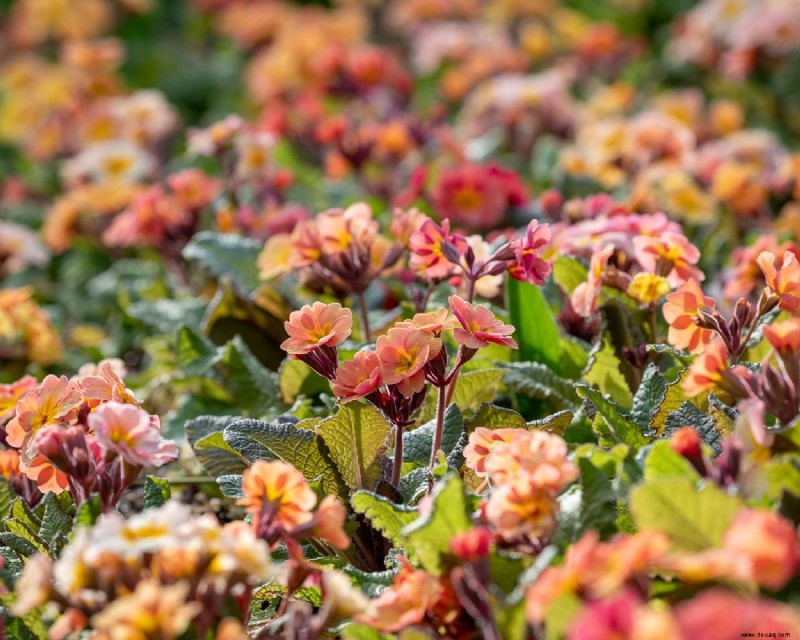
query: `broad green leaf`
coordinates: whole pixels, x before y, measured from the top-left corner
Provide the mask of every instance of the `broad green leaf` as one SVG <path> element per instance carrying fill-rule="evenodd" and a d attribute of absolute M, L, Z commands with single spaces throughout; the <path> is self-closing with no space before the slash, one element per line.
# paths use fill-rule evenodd
<path fill-rule="evenodd" d="M 552 310 L 542 292 L 541 288 L 526 282 L 521 282 L 509 277 L 506 281 L 507 306 L 511 322 L 515 328 L 514 338 L 518 344 L 518 354 L 521 361 L 542 363 L 550 367 L 554 372 L 562 373 L 562 345 L 560 331 Z"/>
<path fill-rule="evenodd" d="M 575 381 L 560 377 L 544 364 L 537 362 L 519 362 L 517 363 L 509 363 L 505 366 L 508 370 L 505 375 L 504 380 L 510 390 L 528 397 L 551 401 L 558 408 L 575 408 L 581 403 L 575 389 Z"/>
<path fill-rule="evenodd" d="M 13 502 L 9 517 L 19 520 L 34 531 L 38 531 L 41 525 L 41 520 L 29 506 L 25 500 L 20 497 Z"/>
<path fill-rule="evenodd" d="M 495 616 L 496 624 L 500 633 L 500 637 L 506 640 L 525 640 L 527 631 L 527 622 L 525 612 L 525 601 L 521 601 L 512 606 L 504 606 L 495 611 Z"/>
<path fill-rule="evenodd" d="M 213 364 L 217 356 L 217 348 L 207 339 L 186 326 L 182 326 L 178 331 L 176 337 L 176 361 L 179 368 L 188 376 L 203 375 Z"/>
<path fill-rule="evenodd" d="M 346 494 L 343 483 L 330 456 L 323 440 L 312 430 L 305 429 L 293 424 L 273 424 L 263 421 L 247 419 L 235 422 L 226 428 L 224 433 L 225 441 L 232 444 L 251 441 L 269 451 L 275 457 L 293 465 L 303 473 L 305 478 L 310 481 L 321 479 L 323 491 L 327 494 L 342 496 Z"/>
<path fill-rule="evenodd" d="M 606 333 L 591 352 L 587 368 L 582 375 L 583 380 L 598 387 L 602 393 L 608 395 L 619 405 L 627 409 L 631 406 L 631 392 L 620 368 L 620 361 L 611 342 L 610 336 Z"/>
<path fill-rule="evenodd" d="M 222 493 L 227 497 L 237 499 L 244 497 L 242 486 L 242 475 L 234 474 L 230 474 L 217 477 L 217 483 L 219 486 Z"/>
<path fill-rule="evenodd" d="M 567 634 L 570 628 L 578 616 L 583 606 L 581 599 L 577 595 L 569 594 L 557 598 L 547 606 L 544 623 L 547 640 L 562 640 Z"/>
<path fill-rule="evenodd" d="M 348 625 L 341 630 L 341 636 L 347 640 L 382 640 L 385 636 L 373 626 L 361 623 L 356 623 Z"/>
<path fill-rule="evenodd" d="M 170 485 L 167 479 L 150 475 L 145 479 L 144 490 L 144 505 L 145 509 L 159 507 L 165 504 L 171 498 L 171 490 Z"/>
<path fill-rule="evenodd" d="M 662 440 L 652 445 L 644 461 L 644 478 L 646 482 L 669 478 L 688 478 L 695 481 L 699 478 L 698 474 L 684 457 L 673 451 L 668 441 Z"/>
<path fill-rule="evenodd" d="M 470 515 L 470 509 L 461 479 L 456 475 L 451 475 L 440 481 L 433 493 L 433 502 L 430 512 L 404 528 L 401 534 L 405 540 L 405 545 L 423 568 L 435 575 L 441 575 L 447 566 L 443 556 L 449 554 L 449 543 L 454 536 L 468 530 L 473 526 Z"/>
<path fill-rule="evenodd" d="M 404 527 L 418 519 L 418 509 L 392 503 L 389 499 L 370 491 L 362 490 L 354 493 L 350 500 L 350 504 L 355 511 L 364 515 L 371 523 L 373 527 L 377 529 L 397 548 L 403 547 L 403 540 L 401 533 Z"/>
<path fill-rule="evenodd" d="M 465 425 L 467 433 L 472 433 L 476 428 L 481 427 L 489 429 L 514 428 L 526 428 L 526 423 L 522 415 L 515 411 L 504 407 L 500 407 L 489 403 L 483 403 L 475 415 L 465 421 Z"/>
<path fill-rule="evenodd" d="M 721 544 L 723 536 L 734 517 L 743 504 L 740 499 L 730 495 L 713 485 L 707 484 L 698 489 L 694 481 L 688 478 L 671 478 L 655 481 L 649 481 L 631 491 L 629 502 L 634 521 L 639 530 L 658 530 L 667 534 L 675 545 L 682 550 L 698 552 Z"/>
<path fill-rule="evenodd" d="M 18 497 L 12 485 L 4 478 L 0 477 L 0 522 L 9 515 L 13 501 Z"/>
<path fill-rule="evenodd" d="M 677 410 L 685 402 L 690 400 L 682 388 L 683 381 L 688 373 L 688 368 L 681 372 L 676 380 L 666 386 L 663 394 L 655 410 L 651 412 L 651 416 L 649 424 L 649 429 L 656 435 L 661 435 L 664 431 L 667 418 L 671 413 Z M 698 401 L 692 400 L 693 404 Z"/>
<path fill-rule="evenodd" d="M 233 234 L 224 234 L 205 231 L 195 235 L 191 241 L 184 249 L 182 254 L 185 259 L 198 262 L 215 277 L 229 276 L 248 290 L 253 290 L 259 285 L 259 279 L 257 261 L 263 245 L 260 241 Z"/>
<path fill-rule="evenodd" d="M 703 412 L 689 401 L 684 401 L 677 410 L 670 413 L 665 422 L 663 436 L 668 436 L 684 426 L 691 426 L 696 430 L 704 442 L 710 446 L 717 455 L 722 452 L 722 434 L 717 430 L 715 422 L 712 416 Z"/>
<path fill-rule="evenodd" d="M 344 573 L 351 577 L 356 585 L 366 594 L 372 598 L 376 597 L 387 587 L 391 585 L 397 572 L 393 570 L 389 570 L 377 572 L 367 572 L 357 569 L 351 565 L 348 565 L 343 568 Z"/>
<path fill-rule="evenodd" d="M 187 298 L 182 300 L 162 299 L 151 302 L 142 301 L 129 306 L 126 311 L 130 316 L 147 326 L 152 328 L 165 335 L 172 335 L 176 328 L 185 325 L 191 327 L 199 326 L 207 306 L 206 302 L 196 298 Z"/>
<path fill-rule="evenodd" d="M 208 473 L 215 477 L 219 475 L 244 472 L 248 465 L 246 459 L 226 442 L 223 436 L 223 432 L 218 431 L 205 436 L 195 443 L 193 450 L 196 458 Z"/>
<path fill-rule="evenodd" d="M 616 497 L 609 475 L 587 458 L 581 458 L 577 461 L 580 469 L 580 480 L 559 497 L 561 508 L 557 536 L 558 540 L 573 542 L 580 538 L 586 530 L 595 529 L 602 532 L 609 529 L 617 516 Z"/>
<path fill-rule="evenodd" d="M 406 431 L 403 435 L 403 459 L 407 462 L 411 462 L 421 465 L 427 465 L 431 458 L 431 451 L 435 429 L 435 419 L 411 431 Z M 447 456 L 455 449 L 464 433 L 464 420 L 458 405 L 452 404 L 446 409 L 443 426 L 442 449 Z"/>
<path fill-rule="evenodd" d="M 56 558 L 61 551 L 61 547 L 66 540 L 66 536 L 72 527 L 72 517 L 64 510 L 55 494 L 47 493 L 43 501 L 44 505 L 44 512 L 41 525 L 38 532 L 38 537 L 47 544 L 49 549 L 49 554 L 52 558 Z"/>
<path fill-rule="evenodd" d="M 100 498 L 97 494 L 93 494 L 79 507 L 75 519 L 75 526 L 84 526 L 88 527 L 93 526 L 102 513 L 102 506 Z"/>
<path fill-rule="evenodd" d="M 650 363 L 646 369 L 639 387 L 633 399 L 633 405 L 630 413 L 631 419 L 635 422 L 644 430 L 649 428 L 651 414 L 659 404 L 663 397 L 667 386 L 667 381 L 661 374 L 655 364 Z"/>
<path fill-rule="evenodd" d="M 784 492 L 800 497 L 800 456 L 796 453 L 791 453 L 787 454 L 782 454 L 774 457 L 765 465 L 764 470 L 767 480 L 767 492 L 770 497 L 774 499 L 779 499 Z"/>
<path fill-rule="evenodd" d="M 588 269 L 576 258 L 564 255 L 558 255 L 553 264 L 553 279 L 567 294 L 571 295 L 577 287 L 588 279 Z"/>
<path fill-rule="evenodd" d="M 562 435 L 570 425 L 574 417 L 574 413 L 570 410 L 563 410 L 552 415 L 542 419 L 529 421 L 526 426 L 530 430 L 540 430 L 559 435 Z"/>
<path fill-rule="evenodd" d="M 628 419 L 622 408 L 606 397 L 598 390 L 587 385 L 578 384 L 576 388 L 579 395 L 593 404 L 597 410 L 598 414 L 606 424 L 613 441 L 624 443 L 635 449 L 640 448 L 648 443 L 648 439 L 641 433 L 641 428 L 635 423 Z"/>
<path fill-rule="evenodd" d="M 237 336 L 225 347 L 219 360 L 225 370 L 229 386 L 238 406 L 249 411 L 255 417 L 275 417 L 279 415 L 287 408 L 281 399 L 277 374 L 265 368 L 255 357 L 241 338 Z"/>
<path fill-rule="evenodd" d="M 340 406 L 336 414 L 320 423 L 316 431 L 326 444 L 331 458 L 336 465 L 342 478 L 351 490 L 373 489 L 383 474 L 384 467 L 387 462 L 386 453 L 391 427 L 387 421 L 377 409 L 370 405 L 354 402 Z"/>
<path fill-rule="evenodd" d="M 278 373 L 281 396 L 285 404 L 292 405 L 299 395 L 316 395 L 330 390 L 328 381 L 310 369 L 306 364 L 299 360 L 288 358 L 282 363 Z"/>
<path fill-rule="evenodd" d="M 473 371 L 461 372 L 458 377 L 451 401 L 459 407 L 465 416 L 479 409 L 481 404 L 493 401 L 496 397 L 505 373 L 505 368 L 491 368 Z M 433 388 L 428 394 L 419 419 L 426 422 L 434 417 L 436 410 L 437 394 Z"/>
<path fill-rule="evenodd" d="M 24 522 L 15 518 L 11 518 L 4 521 L 3 525 L 6 531 L 23 539 L 35 547 L 37 551 L 47 555 L 49 552 L 46 544 L 33 529 Z"/>

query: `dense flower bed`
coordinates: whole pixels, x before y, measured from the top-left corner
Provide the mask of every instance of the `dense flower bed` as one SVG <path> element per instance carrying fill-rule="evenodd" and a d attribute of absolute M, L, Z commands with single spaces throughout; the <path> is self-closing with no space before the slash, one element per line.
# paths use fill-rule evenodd
<path fill-rule="evenodd" d="M 122 640 L 352 639 L 738 640 L 743 637 L 790 638 L 800 634 L 800 96 L 800 2 L 796 0 L 609 0 L 354 0 L 317 4 L 266 0 L 0 0 L 0 638 Z"/>

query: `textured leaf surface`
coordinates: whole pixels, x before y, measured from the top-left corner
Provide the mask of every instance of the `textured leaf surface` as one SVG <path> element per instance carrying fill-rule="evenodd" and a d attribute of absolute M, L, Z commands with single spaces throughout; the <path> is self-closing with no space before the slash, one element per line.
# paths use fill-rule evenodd
<path fill-rule="evenodd" d="M 634 489 L 630 495 L 630 508 L 637 527 L 641 530 L 655 529 L 666 533 L 676 546 L 687 551 L 701 551 L 721 544 L 723 536 L 742 504 L 740 500 L 709 484 L 697 489 L 693 480 L 686 478 L 675 478 L 648 482 Z"/>
<path fill-rule="evenodd" d="M 598 387 L 604 394 L 608 395 L 619 405 L 626 408 L 630 407 L 631 401 L 631 392 L 620 368 L 620 361 L 609 336 L 607 332 L 602 339 L 591 352 L 588 365 L 582 376 L 583 380 Z"/>
<path fill-rule="evenodd" d="M 472 433 L 476 428 L 481 427 L 489 429 L 514 428 L 526 428 L 526 423 L 521 414 L 509 408 L 501 407 L 488 403 L 483 403 L 475 415 L 465 421 L 465 425 L 467 433 Z"/>
<path fill-rule="evenodd" d="M 521 362 L 517 363 L 509 363 L 505 366 L 508 370 L 504 378 L 506 384 L 511 390 L 532 398 L 544 399 L 552 402 L 560 408 L 574 408 L 580 404 L 580 399 L 575 390 L 575 382 L 557 375 L 554 371 L 542 363 L 534 362 Z"/>
<path fill-rule="evenodd" d="M 38 536 L 48 547 L 51 557 L 57 557 L 72 526 L 72 519 L 59 502 L 54 493 L 48 493 L 43 501 L 44 505 L 44 511 L 41 525 L 38 532 Z"/>
<path fill-rule="evenodd" d="M 327 494 L 342 495 L 343 486 L 323 441 L 314 431 L 300 428 L 293 424 L 273 424 L 258 420 L 248 419 L 235 422 L 226 428 L 224 434 L 226 442 L 238 444 L 246 440 L 254 442 L 270 452 L 273 456 L 291 464 L 303 472 L 305 478 L 310 481 L 321 479 L 323 491 Z"/>
<path fill-rule="evenodd" d="M 633 399 L 633 403 L 630 414 L 632 420 L 638 424 L 643 429 L 648 429 L 650 424 L 650 417 L 663 398 L 668 382 L 660 373 L 657 366 L 651 362 L 646 369 L 639 387 Z"/>
<path fill-rule="evenodd" d="M 150 508 L 159 507 L 166 503 L 171 498 L 171 491 L 169 483 L 167 479 L 153 476 L 148 476 L 145 481 L 144 490 L 144 508 Z"/>
<path fill-rule="evenodd" d="M 401 531 L 408 525 L 416 520 L 418 516 L 417 509 L 396 504 L 384 497 L 370 491 L 361 490 L 355 493 L 351 498 L 350 503 L 354 510 L 369 519 L 373 527 L 379 530 L 396 547 L 402 547 L 402 540 Z"/>
<path fill-rule="evenodd" d="M 442 556 L 449 553 L 449 543 L 454 536 L 471 528 L 470 511 L 461 479 L 456 475 L 451 475 L 443 480 L 434 491 L 432 508 L 429 513 L 406 527 L 402 532 L 407 547 L 424 569 L 439 576 L 445 568 Z"/>
<path fill-rule="evenodd" d="M 431 458 L 431 450 L 435 428 L 435 419 L 411 431 L 403 433 L 403 457 L 406 462 L 411 462 L 422 465 L 427 465 Z M 458 406 L 454 404 L 448 407 L 445 413 L 443 426 L 442 449 L 447 456 L 455 449 L 464 432 L 464 419 Z"/>
<path fill-rule="evenodd" d="M 260 241 L 235 234 L 223 234 L 205 231 L 196 234 L 190 243 L 183 249 L 183 257 L 189 260 L 198 262 L 206 268 L 212 275 L 219 277 L 224 275 L 230 277 L 249 290 L 255 289 L 259 283 L 257 260 L 263 246 Z"/>
<path fill-rule="evenodd" d="M 386 461 L 386 451 L 391 428 L 389 424 L 379 411 L 370 405 L 355 402 L 340 406 L 336 414 L 320 423 L 316 431 L 327 446 L 331 458 L 336 465 L 342 478 L 351 490 L 370 489 L 376 485 L 382 474 Z"/>
<path fill-rule="evenodd" d="M 639 425 L 629 419 L 621 408 L 595 388 L 585 385 L 577 385 L 577 391 L 579 395 L 592 403 L 601 417 L 605 422 L 614 441 L 624 443 L 636 449 L 645 445 L 648 441 L 641 432 Z"/>

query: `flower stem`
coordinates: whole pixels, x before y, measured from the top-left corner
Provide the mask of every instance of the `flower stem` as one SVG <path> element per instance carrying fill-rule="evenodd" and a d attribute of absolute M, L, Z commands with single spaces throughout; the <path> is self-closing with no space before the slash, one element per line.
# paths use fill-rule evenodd
<path fill-rule="evenodd" d="M 391 480 L 391 484 L 396 487 L 399 487 L 403 460 L 403 437 L 404 427 L 400 425 L 395 425 L 395 435 L 394 454 Z"/>
<path fill-rule="evenodd" d="M 437 460 L 437 455 L 442 443 L 444 420 L 445 410 L 447 403 L 447 389 L 446 384 L 438 387 L 437 403 L 436 422 L 434 436 L 432 444 L 430 466 L 432 472 L 434 468 Z"/>
<path fill-rule="evenodd" d="M 359 306 L 361 322 L 361 326 L 362 340 L 366 343 L 371 343 L 372 339 L 368 315 L 368 309 L 366 303 L 364 292 L 362 291 L 357 296 L 359 302 Z"/>

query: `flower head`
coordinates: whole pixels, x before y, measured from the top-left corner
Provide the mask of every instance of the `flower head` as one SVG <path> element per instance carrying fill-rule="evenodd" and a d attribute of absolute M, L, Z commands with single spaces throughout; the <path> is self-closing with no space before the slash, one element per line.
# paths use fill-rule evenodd
<path fill-rule="evenodd" d="M 652 304 L 657 302 L 671 290 L 669 283 L 664 277 L 650 273 L 642 272 L 635 275 L 628 287 L 627 292 L 629 295 L 639 302 L 646 305 Z"/>
<path fill-rule="evenodd" d="M 666 231 L 658 236 L 638 236 L 633 239 L 634 250 L 636 258 L 646 271 L 663 275 L 667 278 L 671 286 L 677 287 L 689 279 L 704 280 L 704 274 L 695 266 L 700 258 L 700 252 L 683 234 L 671 231 Z"/>
<path fill-rule="evenodd" d="M 331 384 L 333 393 L 343 404 L 366 396 L 380 388 L 383 383 L 383 377 L 381 361 L 377 354 L 372 351 L 361 351 L 356 353 L 352 359 L 341 364 L 337 370 L 335 377 Z"/>
<path fill-rule="evenodd" d="M 518 344 L 510 336 L 515 330 L 513 326 L 500 322 L 488 308 L 482 305 L 473 306 L 458 296 L 451 296 L 448 300 L 453 311 L 462 326 L 454 330 L 454 338 L 460 344 L 472 349 L 478 349 L 487 347 L 492 343 L 516 349 Z"/>
<path fill-rule="evenodd" d="M 499 485 L 520 481 L 529 482 L 538 487 L 556 494 L 560 493 L 564 488 L 577 478 L 579 474 L 576 466 L 568 460 L 566 442 L 560 436 L 540 431 L 521 430 L 519 434 L 507 442 L 494 447 L 485 462 L 486 473 L 492 482 Z"/>
<path fill-rule="evenodd" d="M 536 539 L 551 533 L 556 523 L 556 515 L 558 511 L 558 503 L 551 492 L 539 486 L 526 476 L 500 486 L 490 496 L 486 505 L 486 519 L 499 536 L 510 542 L 527 539 Z"/>
<path fill-rule="evenodd" d="M 437 279 L 449 277 L 454 271 L 455 265 L 447 256 L 443 248 L 443 243 L 448 242 L 459 248 L 466 244 L 464 239 L 453 235 L 450 231 L 450 220 L 444 219 L 440 227 L 430 219 L 426 219 L 418 230 L 411 234 L 409 240 L 409 247 L 411 252 L 410 263 L 411 269 L 429 279 Z"/>
<path fill-rule="evenodd" d="M 69 423 L 81 402 L 80 393 L 76 385 L 64 376 L 58 377 L 49 374 L 35 389 L 23 395 L 17 404 L 16 416 L 7 424 L 8 442 L 11 446 L 22 450 L 24 454 L 36 432 L 45 426 Z"/>
<path fill-rule="evenodd" d="M 516 245 L 516 262 L 509 270 L 510 275 L 516 279 L 529 282 L 536 285 L 543 285 L 552 270 L 551 264 L 546 260 L 542 256 L 552 237 L 550 226 L 546 224 L 539 224 L 535 219 L 528 224 L 525 234 Z"/>
<path fill-rule="evenodd" d="M 368 624 L 384 632 L 393 633 L 424 621 L 427 611 L 432 608 L 441 594 L 442 588 L 437 578 L 422 570 L 415 570 L 406 564 L 401 569 L 391 586 L 385 590 L 375 599 L 370 602 L 366 612 L 357 618 L 358 621 Z"/>
<path fill-rule="evenodd" d="M 592 253 L 587 281 L 578 285 L 571 295 L 570 302 L 576 313 L 583 317 L 591 317 L 597 309 L 603 281 L 603 275 L 616 247 L 609 243 L 596 247 Z"/>
<path fill-rule="evenodd" d="M 272 520 L 285 530 L 290 530 L 312 520 L 312 511 L 317 501 L 316 495 L 300 472 L 291 465 L 281 461 L 270 461 L 258 460 L 243 473 L 242 486 L 244 497 L 238 502 L 257 518 L 266 512 L 270 513 Z"/>
<path fill-rule="evenodd" d="M 142 466 L 161 466 L 178 458 L 179 451 L 174 442 L 165 440 L 161 436 L 157 420 L 137 406 L 110 401 L 101 405 L 87 417 L 88 425 L 93 431 L 98 443 L 109 451 L 115 451 L 127 464 Z"/>
<path fill-rule="evenodd" d="M 376 352 L 382 367 L 384 382 L 388 385 L 398 385 L 399 390 L 404 396 L 409 397 L 423 389 L 425 382 L 424 366 L 438 355 L 443 346 L 440 338 L 429 332 L 405 327 L 394 327 L 388 331 L 386 335 L 379 337 L 376 344 Z"/>
<path fill-rule="evenodd" d="M 22 378 L 10 384 L 0 384 L 0 425 L 4 424 L 14 416 L 18 400 L 29 391 L 33 390 L 37 385 L 37 380 L 28 374 Z"/>
<path fill-rule="evenodd" d="M 339 303 L 327 304 L 316 302 L 311 305 L 306 305 L 299 310 L 291 313 L 289 321 L 285 322 L 285 329 L 290 337 L 282 343 L 281 347 L 292 356 L 304 355 L 322 346 L 334 347 L 342 342 L 349 336 L 352 329 L 352 313 L 350 309 L 344 308 Z"/>
<path fill-rule="evenodd" d="M 464 450 L 465 464 L 480 477 L 486 477 L 486 460 L 493 450 L 501 444 L 509 442 L 525 431 L 517 428 L 490 429 L 483 427 L 477 427 L 469 437 L 468 443 Z"/>
<path fill-rule="evenodd" d="M 780 308 L 794 315 L 800 313 L 800 264 L 795 254 L 789 250 L 784 253 L 782 265 L 776 269 L 776 255 L 766 251 L 760 254 L 757 260 L 766 280 L 767 286 L 778 296 Z"/>
<path fill-rule="evenodd" d="M 668 341 L 675 347 L 681 349 L 686 349 L 692 353 L 698 353 L 702 351 L 715 335 L 711 329 L 702 328 L 695 323 L 700 308 L 715 309 L 716 301 L 712 298 L 704 295 L 698 282 L 692 278 L 682 285 L 674 292 L 666 296 L 666 302 L 663 306 L 662 311 L 665 319 L 669 325 Z"/>
<path fill-rule="evenodd" d="M 779 353 L 787 353 L 800 352 L 800 318 L 792 318 L 787 320 L 764 326 L 763 333 L 772 347 Z"/>
<path fill-rule="evenodd" d="M 723 379 L 723 375 L 728 369 L 728 350 L 723 341 L 719 339 L 709 343 L 701 354 L 690 365 L 688 374 L 682 384 L 684 390 L 691 398 L 704 392 L 714 389 Z"/>

